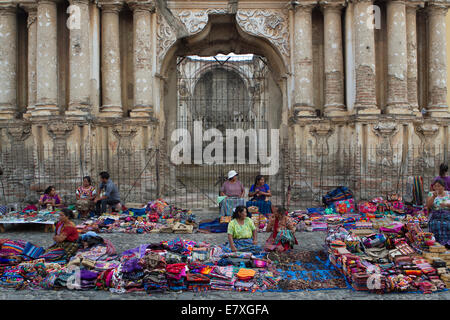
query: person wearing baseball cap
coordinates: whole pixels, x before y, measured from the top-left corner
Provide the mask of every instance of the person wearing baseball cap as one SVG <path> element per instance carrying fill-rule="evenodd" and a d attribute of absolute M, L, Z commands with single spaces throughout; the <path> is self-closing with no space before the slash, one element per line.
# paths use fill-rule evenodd
<path fill-rule="evenodd" d="M 224 200 L 220 202 L 220 212 L 221 216 L 232 216 L 234 209 L 238 206 L 245 206 L 245 201 L 244 196 L 245 190 L 243 185 L 238 179 L 238 173 L 234 170 L 228 171 L 228 180 L 223 183 L 220 194 L 222 196 L 227 196 Z"/>

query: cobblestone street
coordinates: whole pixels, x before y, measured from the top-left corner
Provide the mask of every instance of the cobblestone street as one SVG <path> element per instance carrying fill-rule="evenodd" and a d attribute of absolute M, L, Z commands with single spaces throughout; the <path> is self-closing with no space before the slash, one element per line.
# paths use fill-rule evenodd
<path fill-rule="evenodd" d="M 380 295 L 354 291 L 349 289 L 287 292 L 258 292 L 254 293 L 210 291 L 206 293 L 193 293 L 187 292 L 150 295 L 142 292 L 135 293 L 115 294 L 105 291 L 77 291 L 69 290 L 51 291 L 41 290 L 37 291 L 27 290 L 17 291 L 13 289 L 0 288 L 0 300 L 32 300 L 36 299 L 53 300 L 138 300 L 143 299 L 194 300 L 221 300 L 225 299 L 248 300 L 287 300 L 351 300 L 355 299 L 374 300 L 450 300 L 450 291 L 441 292 L 427 295 L 415 293 L 403 294 L 390 294 Z M 128 234 L 118 233 L 106 234 L 102 233 L 101 236 L 110 240 L 119 252 L 136 247 L 141 244 L 152 243 L 173 239 L 177 236 L 197 241 L 206 241 L 212 243 L 226 243 L 226 233 L 212 234 L 197 233 L 184 235 L 179 235 L 163 233 L 159 234 Z M 0 237 L 26 240 L 38 245 L 46 247 L 52 244 L 52 234 L 43 232 L 43 226 L 17 225 L 13 227 L 7 227 L 6 232 Z M 325 236 L 325 232 L 297 232 L 296 234 L 299 244 L 297 248 L 301 250 L 322 250 Z M 211 219 L 216 216 L 217 212 L 200 211 L 195 212 L 198 220 Z M 264 233 L 258 233 L 258 244 L 263 245 L 268 235 Z"/>

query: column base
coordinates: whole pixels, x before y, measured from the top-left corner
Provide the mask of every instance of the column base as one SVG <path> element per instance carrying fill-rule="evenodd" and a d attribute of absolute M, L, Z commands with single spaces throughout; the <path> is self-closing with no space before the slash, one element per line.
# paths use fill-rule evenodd
<path fill-rule="evenodd" d="M 306 105 L 296 104 L 293 106 L 295 118 L 296 117 L 316 117 L 317 115 L 316 111 L 312 106 Z"/>
<path fill-rule="evenodd" d="M 0 110 L 0 120 L 10 120 L 15 119 L 15 112 L 12 110 Z"/>
<path fill-rule="evenodd" d="M 103 118 L 119 118 L 123 117 L 123 111 L 121 106 L 102 106 L 98 115 L 98 117 Z"/>
<path fill-rule="evenodd" d="M 386 113 L 389 114 L 399 114 L 403 115 L 408 114 L 406 115 L 411 115 L 413 114 L 413 110 L 411 108 L 408 104 L 388 104 L 386 108 Z"/>
<path fill-rule="evenodd" d="M 354 109 L 355 114 L 360 115 L 374 115 L 381 114 L 381 110 L 375 105 L 356 105 L 355 104 Z"/>
<path fill-rule="evenodd" d="M 426 115 L 431 117 L 438 118 L 448 118 L 450 117 L 450 113 L 447 105 L 440 105 L 438 106 L 431 106 L 427 108 L 427 112 Z"/>
<path fill-rule="evenodd" d="M 324 116 L 327 117 L 334 117 L 347 116 L 348 114 L 347 109 L 346 111 L 345 105 L 341 104 L 342 105 L 325 105 L 324 108 Z"/>
<path fill-rule="evenodd" d="M 59 115 L 59 109 L 57 105 L 55 104 L 36 104 L 34 110 L 32 110 L 31 115 L 32 117 L 51 116 L 55 116 Z"/>
<path fill-rule="evenodd" d="M 152 116 L 153 111 L 153 107 L 151 106 L 135 106 L 135 107 L 130 113 L 130 117 L 133 118 L 148 118 Z"/>
<path fill-rule="evenodd" d="M 88 116 L 90 111 L 84 110 L 90 107 L 87 105 L 70 105 L 69 108 L 69 110 L 65 112 L 65 116 L 70 119 L 82 119 Z"/>

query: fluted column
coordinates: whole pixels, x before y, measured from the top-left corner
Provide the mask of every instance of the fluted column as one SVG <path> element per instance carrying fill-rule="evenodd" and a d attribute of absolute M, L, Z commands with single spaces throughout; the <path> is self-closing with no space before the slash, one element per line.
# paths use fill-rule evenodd
<path fill-rule="evenodd" d="M 325 78 L 325 97 L 324 114 L 329 117 L 346 115 L 347 114 L 344 102 L 344 78 L 343 53 L 341 19 L 342 9 L 345 3 L 344 1 L 339 1 L 333 2 L 325 1 L 321 3 L 324 16 L 324 30 Z"/>
<path fill-rule="evenodd" d="M 15 116 L 17 105 L 17 70 L 16 72 L 17 64 L 17 29 L 16 4 L 11 2 L 0 4 L 0 120 L 5 119 L 13 119 Z"/>
<path fill-rule="evenodd" d="M 438 3 L 428 3 L 428 31 L 429 46 L 428 65 L 428 89 L 428 108 L 429 114 L 433 117 L 448 117 L 447 92 L 447 86 L 446 39 L 446 23 L 445 16 L 448 8 Z"/>
<path fill-rule="evenodd" d="M 310 117 L 316 115 L 313 103 L 313 67 L 312 32 L 312 10 L 316 3 L 317 2 L 302 2 L 296 6 L 294 16 L 294 26 L 295 30 L 294 35 L 294 81 L 293 106 L 295 115 L 299 117 Z"/>
<path fill-rule="evenodd" d="M 368 22 L 373 20 L 371 7 L 374 3 L 370 0 L 354 0 L 355 48 L 355 86 L 356 91 L 354 111 L 358 114 L 379 114 L 381 110 L 377 107 L 376 98 L 375 58 L 375 51 L 374 30 Z"/>
<path fill-rule="evenodd" d="M 102 59 L 101 63 L 102 81 L 102 104 L 99 117 L 122 117 L 123 113 L 122 109 L 121 88 L 120 63 L 119 27 L 119 13 L 123 5 L 122 2 L 100 2 L 101 11 L 101 45 Z"/>
<path fill-rule="evenodd" d="M 388 65 L 387 69 L 388 75 L 387 113 L 394 114 L 413 114 L 408 104 L 407 91 L 407 45 L 406 22 L 406 13 L 405 0 L 390 0 L 387 4 L 387 40 L 388 50 L 387 61 Z"/>
<path fill-rule="evenodd" d="M 89 0 L 70 0 L 70 6 L 75 7 L 72 12 L 80 12 L 79 26 L 74 24 L 70 25 L 70 50 L 69 54 L 70 64 L 70 80 L 69 106 L 65 116 L 72 117 L 82 117 L 90 113 L 90 62 L 89 39 L 90 26 L 89 5 Z"/>
<path fill-rule="evenodd" d="M 35 107 L 36 101 L 37 82 L 36 81 L 36 68 L 37 34 L 37 4 L 25 4 L 27 5 L 22 5 L 28 14 L 27 22 L 28 36 L 28 45 L 27 58 L 28 66 L 27 73 L 28 93 L 27 110 L 25 114 L 24 113 L 24 118 L 29 118 Z"/>
<path fill-rule="evenodd" d="M 51 0 L 38 0 L 37 17 L 37 40 L 36 75 L 37 88 L 36 97 L 36 102 L 35 107 L 32 113 L 33 116 L 44 116 L 55 115 L 59 113 L 58 106 L 58 77 L 57 38 L 57 9 L 56 2 Z"/>
<path fill-rule="evenodd" d="M 418 83 L 417 85 L 418 77 L 417 50 L 417 29 L 416 20 L 417 8 L 418 4 L 409 2 L 406 5 L 406 22 L 407 44 L 407 92 L 408 102 L 411 108 L 414 113 L 419 114 L 418 99 Z"/>
<path fill-rule="evenodd" d="M 155 8 L 153 1 L 133 1 L 128 3 L 133 11 L 133 39 L 134 83 L 134 107 L 130 115 L 132 117 L 149 117 L 153 111 L 153 88 L 152 65 L 152 52 L 151 48 L 152 36 L 152 29 L 151 18 Z"/>

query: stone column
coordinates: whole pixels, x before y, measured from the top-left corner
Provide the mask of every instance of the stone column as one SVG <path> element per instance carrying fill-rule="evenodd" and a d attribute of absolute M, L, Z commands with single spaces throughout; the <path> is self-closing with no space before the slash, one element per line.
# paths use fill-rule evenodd
<path fill-rule="evenodd" d="M 90 27 L 89 4 L 89 0 L 70 0 L 70 7 L 74 13 L 80 12 L 80 17 L 79 21 L 74 21 L 68 26 L 70 30 L 70 50 L 69 54 L 70 64 L 70 73 L 69 106 L 65 116 L 72 117 L 82 117 L 90 113 L 90 60 L 89 37 Z"/>
<path fill-rule="evenodd" d="M 37 17 L 37 40 L 36 75 L 37 88 L 36 97 L 36 102 L 35 107 L 32 113 L 33 116 L 47 116 L 59 114 L 58 105 L 58 69 L 57 46 L 57 9 L 56 2 L 52 0 L 38 0 Z"/>
<path fill-rule="evenodd" d="M 17 50 L 17 29 L 16 4 L 11 2 L 0 4 L 0 120 L 6 120 L 15 118 L 17 103 Z"/>
<path fill-rule="evenodd" d="M 448 106 L 446 101 L 447 93 L 447 80 L 446 33 L 446 22 L 445 17 L 448 8 L 438 3 L 428 3 L 428 28 L 429 32 L 428 37 L 429 41 L 428 70 L 428 109 L 429 114 L 433 117 L 448 117 Z"/>
<path fill-rule="evenodd" d="M 134 77 L 134 108 L 130 114 L 131 117 L 149 117 L 153 111 L 153 87 L 152 64 L 152 52 L 151 48 L 152 36 L 152 29 L 151 18 L 155 8 L 153 1 L 133 1 L 128 4 L 133 11 L 133 33 Z"/>
<path fill-rule="evenodd" d="M 102 104 L 99 117 L 123 117 L 121 93 L 120 60 L 119 31 L 119 13 L 123 4 L 122 2 L 105 2 L 98 3 L 102 9 L 101 16 L 101 50 L 102 54 L 101 58 L 102 86 Z"/>
<path fill-rule="evenodd" d="M 324 14 L 324 30 L 325 78 L 325 108 L 324 112 L 325 116 L 341 116 L 347 114 L 344 103 L 344 77 L 342 36 L 341 19 L 342 9 L 345 3 L 346 2 L 340 1 L 335 2 L 325 2 L 321 3 Z"/>
<path fill-rule="evenodd" d="M 376 99 L 375 57 L 374 25 L 372 27 L 373 16 L 371 8 L 374 3 L 370 0 L 354 0 L 355 46 L 355 82 L 356 92 L 354 109 L 356 114 L 380 114 L 380 110 L 377 106 Z"/>
<path fill-rule="evenodd" d="M 37 39 L 37 4 L 23 4 L 22 7 L 27 11 L 28 15 L 27 23 L 28 35 L 28 48 L 27 52 L 28 56 L 28 67 L 27 71 L 28 93 L 27 110 L 25 114 L 24 113 L 24 118 L 30 118 L 31 114 L 35 107 L 36 101 L 36 61 Z"/>
<path fill-rule="evenodd" d="M 392 114 L 412 114 L 411 110 L 408 104 L 407 91 L 407 45 L 406 22 L 406 13 L 405 0 L 390 0 L 387 4 L 387 37 L 388 53 L 387 57 L 388 71 L 387 113 Z"/>
<path fill-rule="evenodd" d="M 418 98 L 418 77 L 417 50 L 417 35 L 416 16 L 418 3 L 414 3 L 408 2 L 406 5 L 406 22 L 407 44 L 407 92 L 408 102 L 413 112 L 419 115 Z"/>
<path fill-rule="evenodd" d="M 315 5 L 315 2 L 302 2 L 295 7 L 294 20 L 294 26 L 295 30 L 294 39 L 294 80 L 295 78 L 293 106 L 294 112 L 297 117 L 310 117 L 316 115 L 315 109 L 313 105 L 313 76 L 312 23 L 312 10 Z"/>

